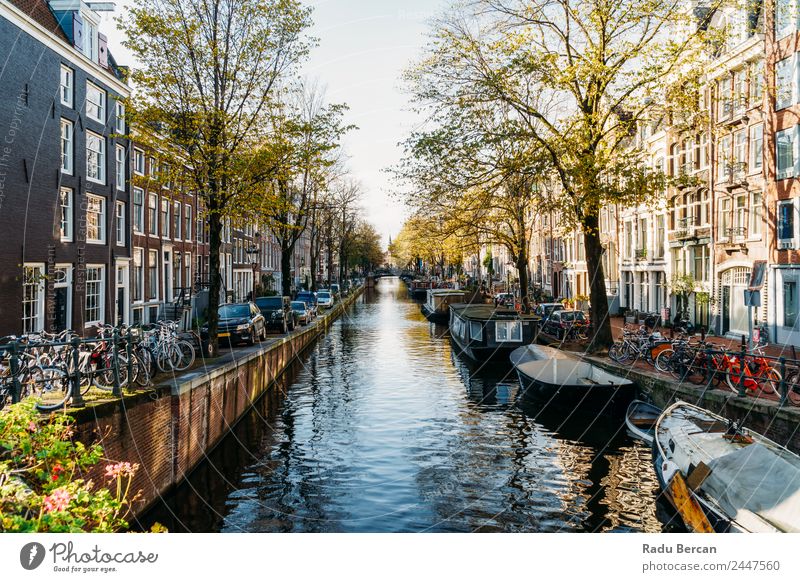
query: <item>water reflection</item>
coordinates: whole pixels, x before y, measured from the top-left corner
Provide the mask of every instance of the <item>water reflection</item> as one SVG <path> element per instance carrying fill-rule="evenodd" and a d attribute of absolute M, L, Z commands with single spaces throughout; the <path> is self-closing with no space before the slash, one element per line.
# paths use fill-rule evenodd
<path fill-rule="evenodd" d="M 628 440 L 617 417 L 555 413 L 518 398 L 519 387 L 510 365 L 479 366 L 452 351 L 446 327 L 428 324 L 397 280 L 383 281 L 365 295 L 285 377 L 282 386 L 262 400 L 235 428 L 232 434 L 186 482 L 143 519 L 143 528 L 158 520 L 174 531 L 528 531 L 660 531 L 654 502 L 657 488 L 647 449 Z"/>

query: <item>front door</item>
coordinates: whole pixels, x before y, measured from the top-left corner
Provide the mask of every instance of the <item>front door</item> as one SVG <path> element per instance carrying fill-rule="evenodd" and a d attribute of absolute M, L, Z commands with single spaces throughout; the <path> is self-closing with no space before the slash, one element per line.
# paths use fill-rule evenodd
<path fill-rule="evenodd" d="M 55 318 L 54 325 L 54 332 L 60 332 L 66 330 L 68 327 L 68 295 L 69 289 L 65 287 L 58 287 L 54 289 L 55 293 L 55 299 L 54 314 Z"/>
<path fill-rule="evenodd" d="M 731 286 L 722 286 L 722 335 L 726 334 L 730 329 L 730 302 Z"/>
<path fill-rule="evenodd" d="M 172 256 L 171 251 L 165 249 L 163 252 L 163 278 L 162 276 L 164 294 L 163 298 L 165 303 L 171 302 L 173 296 L 172 289 Z"/>
<path fill-rule="evenodd" d="M 72 266 L 68 264 L 57 264 L 53 273 L 54 299 L 54 311 L 53 332 L 59 332 L 71 328 L 72 320 Z"/>

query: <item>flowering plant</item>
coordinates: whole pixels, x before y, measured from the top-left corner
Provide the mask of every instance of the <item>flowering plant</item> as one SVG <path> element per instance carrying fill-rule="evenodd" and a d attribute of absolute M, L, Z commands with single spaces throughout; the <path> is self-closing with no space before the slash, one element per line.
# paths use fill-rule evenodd
<path fill-rule="evenodd" d="M 110 532 L 127 528 L 126 517 L 136 496 L 130 497 L 131 481 L 139 465 L 128 463 L 108 463 L 105 468 L 105 484 L 85 478 L 91 469 L 104 461 L 102 447 L 98 444 L 87 445 L 73 439 L 73 419 L 62 413 L 55 413 L 48 417 L 41 416 L 36 409 L 34 401 L 28 400 L 5 408 L 0 414 L 0 532 Z"/>

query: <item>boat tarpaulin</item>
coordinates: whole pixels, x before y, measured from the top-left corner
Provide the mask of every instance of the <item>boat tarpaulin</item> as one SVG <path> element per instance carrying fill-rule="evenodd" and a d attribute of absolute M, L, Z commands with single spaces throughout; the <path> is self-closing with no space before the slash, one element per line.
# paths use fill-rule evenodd
<path fill-rule="evenodd" d="M 700 488 L 716 500 L 721 508 L 736 520 L 737 514 L 746 519 L 746 512 L 752 512 L 782 532 L 800 532 L 800 467 L 787 461 L 779 454 L 758 443 L 754 443 L 706 462 L 712 472 Z"/>

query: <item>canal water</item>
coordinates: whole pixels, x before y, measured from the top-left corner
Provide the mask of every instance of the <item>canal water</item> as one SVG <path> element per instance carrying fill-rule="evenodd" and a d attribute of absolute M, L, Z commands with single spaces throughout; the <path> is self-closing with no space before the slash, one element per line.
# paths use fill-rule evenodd
<path fill-rule="evenodd" d="M 664 528 L 649 448 L 626 436 L 622 418 L 545 412 L 517 396 L 519 386 L 512 368 L 503 364 L 481 367 L 460 358 L 451 347 L 446 327 L 427 323 L 398 279 L 381 279 L 376 289 L 367 291 L 289 371 L 278 388 L 263 398 L 187 481 L 142 518 L 139 527 L 147 528 L 156 521 L 177 532 L 658 532 Z"/>

